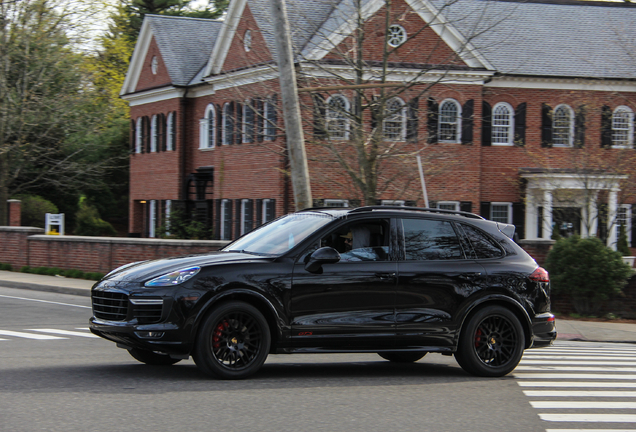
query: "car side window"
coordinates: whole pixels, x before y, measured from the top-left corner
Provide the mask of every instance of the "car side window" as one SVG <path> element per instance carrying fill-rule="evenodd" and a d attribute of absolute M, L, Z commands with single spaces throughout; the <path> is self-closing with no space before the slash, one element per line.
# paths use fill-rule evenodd
<path fill-rule="evenodd" d="M 466 236 L 472 247 L 477 259 L 496 258 L 502 257 L 504 254 L 500 246 L 486 234 L 480 230 L 470 225 L 464 224 L 460 224 Z"/>
<path fill-rule="evenodd" d="M 404 239 L 405 256 L 406 260 L 437 260 L 460 259 L 464 258 L 458 237 L 451 223 L 444 221 L 424 219 L 402 219 Z"/>
<path fill-rule="evenodd" d="M 340 262 L 379 261 L 386 261 L 390 260 L 390 221 L 387 219 L 371 219 L 367 220 L 357 221 L 342 225 L 321 238 L 319 245 L 316 245 L 309 249 L 315 249 L 316 246 L 323 247 L 331 247 L 337 250 L 340 254 L 341 258 Z"/>

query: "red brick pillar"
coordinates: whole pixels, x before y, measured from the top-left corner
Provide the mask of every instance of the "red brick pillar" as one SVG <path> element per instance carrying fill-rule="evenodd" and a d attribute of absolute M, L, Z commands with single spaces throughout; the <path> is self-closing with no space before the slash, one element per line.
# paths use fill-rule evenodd
<path fill-rule="evenodd" d="M 21 200 L 11 199 L 7 201 L 8 205 L 9 219 L 9 226 L 21 226 Z"/>

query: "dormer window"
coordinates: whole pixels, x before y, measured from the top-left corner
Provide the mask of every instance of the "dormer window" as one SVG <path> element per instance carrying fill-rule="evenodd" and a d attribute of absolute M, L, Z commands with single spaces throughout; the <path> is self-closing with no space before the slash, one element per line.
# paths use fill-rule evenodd
<path fill-rule="evenodd" d="M 153 56 L 151 60 L 151 70 L 153 75 L 156 75 L 158 70 L 158 60 L 156 56 Z"/>
<path fill-rule="evenodd" d="M 405 42 L 407 38 L 407 34 L 405 29 L 401 25 L 396 24 L 389 26 L 388 33 L 387 44 L 392 47 L 397 47 L 401 45 Z"/>

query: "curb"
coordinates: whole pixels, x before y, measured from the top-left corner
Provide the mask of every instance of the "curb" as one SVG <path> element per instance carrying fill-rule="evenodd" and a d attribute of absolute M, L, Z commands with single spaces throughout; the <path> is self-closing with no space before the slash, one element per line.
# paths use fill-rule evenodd
<path fill-rule="evenodd" d="M 90 289 L 75 288 L 69 287 L 63 287 L 51 285 L 36 284 L 32 283 L 12 281 L 0 281 L 0 286 L 9 288 L 24 289 L 32 290 L 37 291 L 54 292 L 58 293 L 67 294 L 90 297 L 91 293 Z"/>

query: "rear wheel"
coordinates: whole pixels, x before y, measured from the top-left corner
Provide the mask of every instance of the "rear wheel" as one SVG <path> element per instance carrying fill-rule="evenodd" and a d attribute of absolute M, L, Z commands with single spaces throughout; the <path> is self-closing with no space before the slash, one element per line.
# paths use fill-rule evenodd
<path fill-rule="evenodd" d="M 254 307 L 246 303 L 236 301 L 223 304 L 215 308 L 204 321 L 197 338 L 197 342 L 193 354 L 193 358 L 198 367 L 207 374 L 224 379 L 239 379 L 247 377 L 258 371 L 267 358 L 270 346 L 271 338 L 268 324 L 261 312 Z"/>
<path fill-rule="evenodd" d="M 427 352 L 416 351 L 414 352 L 404 352 L 395 351 L 391 352 L 379 352 L 378 355 L 384 359 L 392 362 L 401 363 L 410 363 L 415 362 L 419 360 L 425 356 Z"/>
<path fill-rule="evenodd" d="M 520 322 L 516 315 L 508 309 L 500 306 L 489 306 L 480 310 L 472 316 L 462 329 L 457 350 L 455 357 L 460 366 L 466 371 L 474 375 L 492 377 L 504 376 L 516 368 L 523 354 L 524 344 L 524 332 Z"/>
<path fill-rule="evenodd" d="M 166 366 L 174 364 L 180 361 L 180 359 L 175 359 L 170 357 L 169 355 L 141 349 L 132 348 L 128 350 L 128 351 L 131 356 L 137 360 L 143 363 L 150 365 L 157 365 Z"/>

